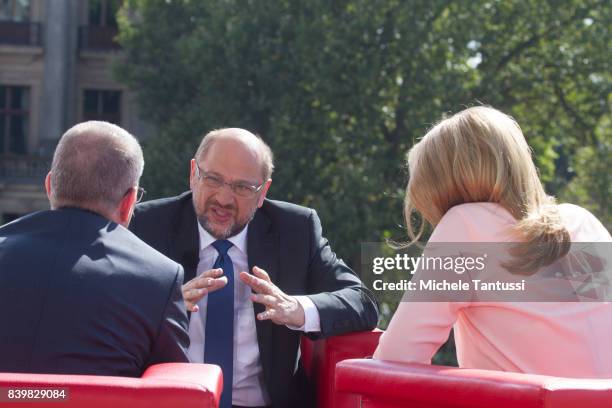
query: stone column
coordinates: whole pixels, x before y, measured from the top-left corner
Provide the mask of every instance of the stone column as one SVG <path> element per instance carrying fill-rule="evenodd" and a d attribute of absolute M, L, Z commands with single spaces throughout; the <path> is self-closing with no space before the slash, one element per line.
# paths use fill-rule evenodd
<path fill-rule="evenodd" d="M 44 63 L 40 106 L 39 137 L 39 153 L 44 156 L 50 156 L 53 152 L 58 139 L 65 132 L 70 110 L 74 103 L 72 96 L 75 79 L 74 75 L 77 52 L 78 18 L 78 0 L 46 0 L 45 6 L 46 16 L 43 21 L 43 31 Z"/>

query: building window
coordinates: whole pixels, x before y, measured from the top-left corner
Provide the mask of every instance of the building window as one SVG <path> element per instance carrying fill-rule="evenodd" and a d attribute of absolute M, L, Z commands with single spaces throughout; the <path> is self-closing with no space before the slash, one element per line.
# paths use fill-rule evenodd
<path fill-rule="evenodd" d="M 84 91 L 83 104 L 83 114 L 84 120 L 100 120 L 109 122 L 120 125 L 121 119 L 121 91 L 103 90 L 93 90 L 89 89 Z"/>
<path fill-rule="evenodd" d="M 117 36 L 118 32 L 116 16 L 123 0 L 89 0 L 88 5 L 88 24 L 84 26 L 79 27 L 79 50 L 109 51 L 116 50 L 120 48 L 119 44 L 115 40 Z"/>
<path fill-rule="evenodd" d="M 30 22 L 30 0 L 0 0 L 0 44 L 5 44 L 25 46 L 40 46 L 40 23 L 34 22 Z"/>
<path fill-rule="evenodd" d="M 29 88 L 21 86 L 0 86 L 0 154 L 8 154 L 25 155 L 27 152 L 27 143 L 26 143 L 29 127 L 29 115 L 30 103 Z"/>
<path fill-rule="evenodd" d="M 117 26 L 116 16 L 121 4 L 121 0 L 89 0 L 89 15 L 88 20 L 90 26 L 94 26 L 111 27 L 116 28 Z"/>
<path fill-rule="evenodd" d="M 0 0 L 0 21 L 24 22 L 29 20 L 30 10 L 30 0 Z"/>

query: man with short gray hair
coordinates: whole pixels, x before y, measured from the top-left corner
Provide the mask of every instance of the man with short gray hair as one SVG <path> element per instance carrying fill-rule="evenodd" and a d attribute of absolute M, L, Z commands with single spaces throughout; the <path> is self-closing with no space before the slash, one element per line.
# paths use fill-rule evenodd
<path fill-rule="evenodd" d="M 0 328 L 0 371 L 130 376 L 137 377 L 150 365 L 163 362 L 187 362 L 188 323 L 181 291 L 183 268 L 142 242 L 127 229 L 136 203 L 141 199 L 144 191 L 138 186 L 144 165 L 142 151 L 136 139 L 121 127 L 105 122 L 90 121 L 76 125 L 67 131 L 59 141 L 45 185 L 52 210 L 34 213 L 0 227 Z"/>
<path fill-rule="evenodd" d="M 54 194 L 49 196 L 52 207 L 64 206 L 76 206 L 104 214 L 117 209 L 117 204 L 133 189 L 137 192 L 138 183 L 143 171 L 144 165 L 142 150 L 137 140 L 126 131 L 115 125 L 106 122 L 90 121 L 73 126 L 61 138 L 56 149 L 47 182 L 52 184 L 46 188 Z"/>

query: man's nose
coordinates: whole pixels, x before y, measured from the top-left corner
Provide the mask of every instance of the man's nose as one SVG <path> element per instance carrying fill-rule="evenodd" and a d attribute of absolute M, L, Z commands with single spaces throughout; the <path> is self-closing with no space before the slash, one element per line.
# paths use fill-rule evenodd
<path fill-rule="evenodd" d="M 225 205 L 233 203 L 234 199 L 234 194 L 229 184 L 225 184 L 220 187 L 219 187 L 216 197 L 217 201 L 222 205 Z"/>

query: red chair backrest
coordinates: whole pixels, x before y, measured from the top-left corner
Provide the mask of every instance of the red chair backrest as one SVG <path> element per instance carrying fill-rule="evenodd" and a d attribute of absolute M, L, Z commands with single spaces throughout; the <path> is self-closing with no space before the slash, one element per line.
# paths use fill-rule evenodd
<path fill-rule="evenodd" d="M 336 368 L 336 391 L 359 396 L 360 407 L 367 408 L 431 407 L 440 408 L 568 408 L 612 407 L 612 380 L 592 379 L 574 379 L 516 373 L 415 364 L 403 364 L 361 359 L 341 361 Z"/>
<path fill-rule="evenodd" d="M 362 358 L 372 355 L 378 344 L 378 340 L 383 331 L 376 329 L 371 331 L 353 333 L 332 337 L 325 339 L 313 341 L 303 336 L 301 344 L 301 360 L 307 375 L 316 388 L 318 408 L 335 408 L 358 407 L 358 396 L 337 393 L 334 382 L 336 365 L 339 361 L 352 358 Z"/>
<path fill-rule="evenodd" d="M 108 407 L 113 408 L 169 408 L 180 407 L 217 408 L 222 386 L 222 377 L 220 368 L 214 365 L 179 363 L 167 363 L 150 366 L 140 378 L 101 376 L 44 374 L 0 373 L 0 406 L 13 406 L 21 408 L 75 408 L 79 407 L 96 408 Z M 26 400 L 8 399 L 8 390 L 14 391 L 24 389 L 53 390 L 65 389 L 68 397 L 60 403 L 60 398 L 46 400 L 36 399 Z"/>

